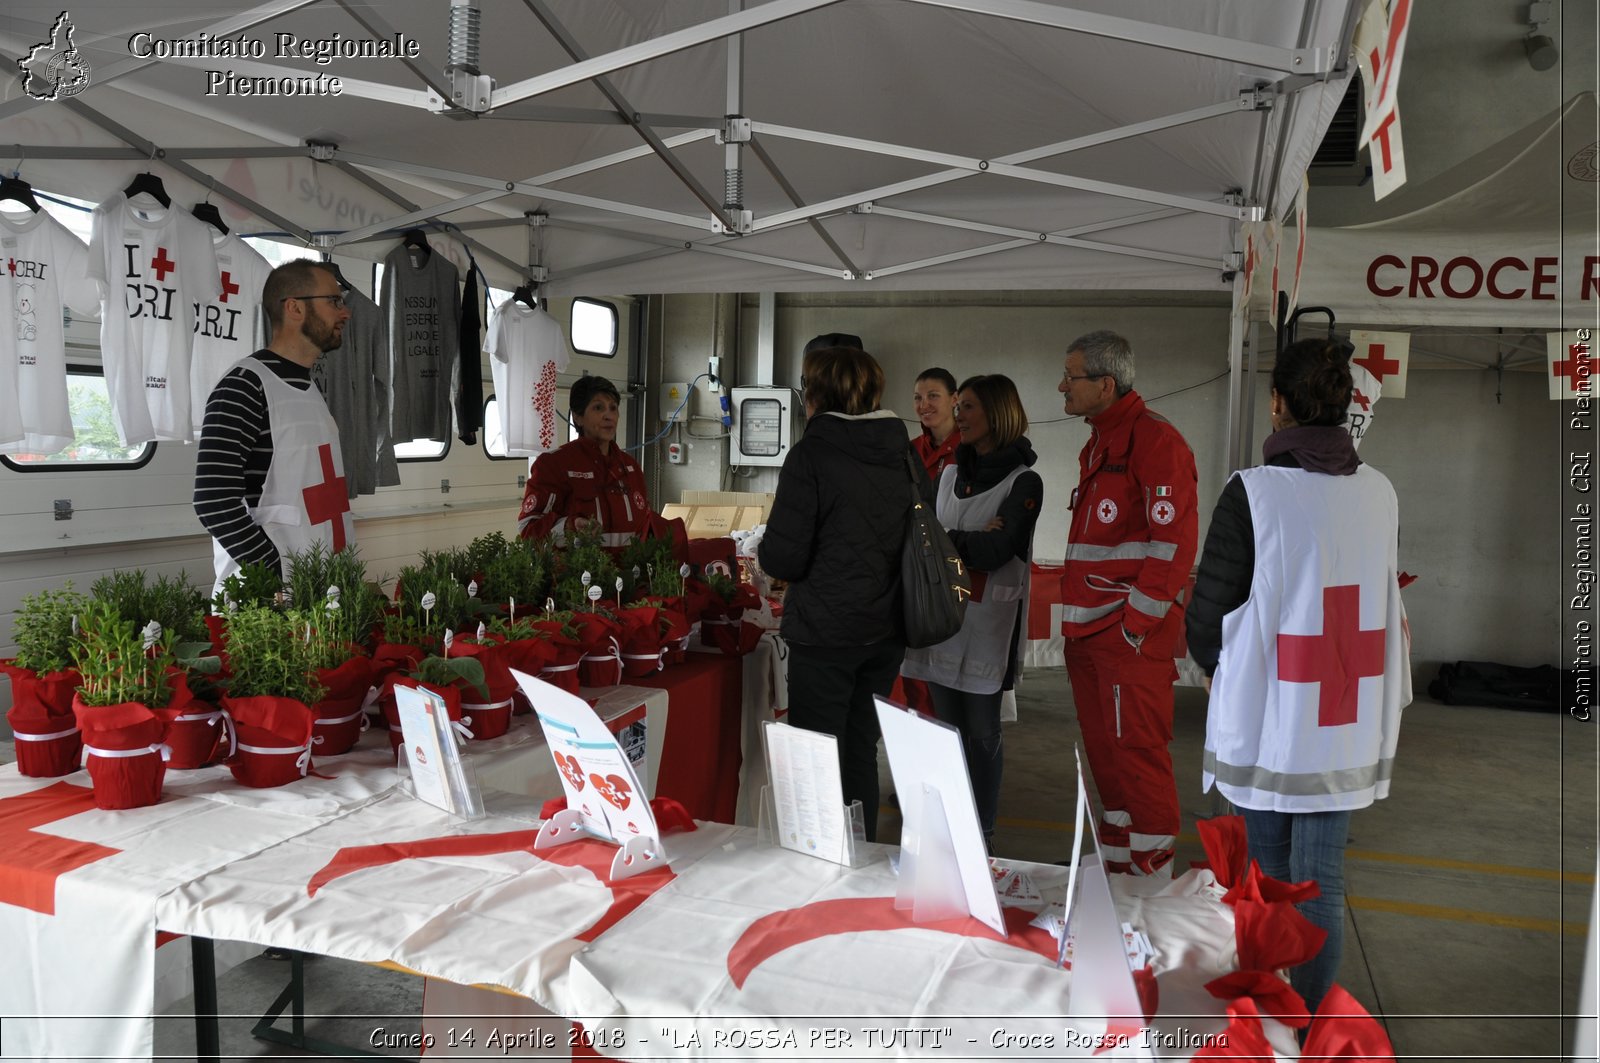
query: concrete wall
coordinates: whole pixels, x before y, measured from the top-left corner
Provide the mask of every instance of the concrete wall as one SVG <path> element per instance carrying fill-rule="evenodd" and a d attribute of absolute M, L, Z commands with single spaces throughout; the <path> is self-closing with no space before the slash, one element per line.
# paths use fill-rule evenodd
<path fill-rule="evenodd" d="M 1361 456 L 1392 479 L 1401 501 L 1401 567 L 1421 577 L 1406 593 L 1418 681 L 1431 680 L 1440 661 L 1483 659 L 1527 665 L 1557 662 L 1560 561 L 1553 548 L 1561 531 L 1558 492 L 1565 473 L 1558 431 L 1562 417 L 1537 372 L 1476 369 L 1419 357 L 1411 370 L 1407 398 L 1380 401 Z M 798 385 L 799 352 L 808 338 L 825 331 L 856 332 L 884 366 L 889 380 L 887 402 L 915 430 L 909 399 L 918 371 L 940 364 L 957 376 L 1003 371 L 1018 381 L 1047 493 L 1034 551 L 1042 559 L 1061 557 L 1066 538 L 1066 502 L 1077 477 L 1075 459 L 1088 431 L 1082 421 L 1064 417 L 1057 389 L 1066 342 L 1095 327 L 1120 330 L 1135 343 L 1139 391 L 1182 430 L 1195 452 L 1200 479 L 1202 535 L 1227 473 L 1226 307 L 1206 298 L 1162 298 L 1159 304 L 1067 293 L 929 293 L 863 297 L 777 296 L 775 384 Z M 701 372 L 714 348 L 737 362 L 732 380 L 751 383 L 757 339 L 757 297 L 699 296 L 652 299 L 648 365 L 667 379 L 687 380 Z M 729 473 L 712 395 L 697 395 L 687 431 L 715 438 L 692 439 L 688 465 L 665 466 L 664 440 L 648 454 L 654 499 L 674 502 L 684 490 L 774 490 L 777 472 L 763 470 L 748 478 Z M 1483 338 L 1429 334 L 1415 342 L 1436 353 L 1486 360 Z M 1268 355 L 1257 377 L 1257 404 L 1247 463 L 1259 461 L 1260 442 L 1267 433 Z M 738 337 L 736 353 L 712 342 L 719 333 Z M 659 431 L 653 394 L 648 416 Z"/>

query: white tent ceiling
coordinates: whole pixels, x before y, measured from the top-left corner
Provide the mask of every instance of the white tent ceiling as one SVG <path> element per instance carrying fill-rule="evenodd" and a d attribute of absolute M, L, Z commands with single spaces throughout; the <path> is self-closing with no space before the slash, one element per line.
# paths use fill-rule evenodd
<path fill-rule="evenodd" d="M 14 78 L 0 107 L 0 136 L 34 186 L 98 202 L 148 167 L 185 206 L 211 194 L 237 229 L 332 235 L 344 253 L 381 258 L 400 227 L 432 215 L 456 227 L 492 281 L 509 287 L 535 258 L 548 269 L 548 294 L 998 288 L 1224 289 L 1242 219 L 1284 214 L 1345 86 L 1352 0 L 1081 0 L 1070 5 L 1032 0 L 674 0 L 481 0 L 481 72 L 496 83 L 487 114 L 447 108 L 450 6 L 442 0 L 279 0 L 256 7 L 214 2 L 87 0 L 70 6 L 75 44 L 92 71 L 88 88 L 71 100 L 33 101 Z M 397 31 L 419 42 L 418 60 L 334 58 L 328 65 L 274 55 L 279 37 L 389 40 Z M 339 97 L 206 95 L 211 69 L 245 77 L 334 74 L 346 81 Z M 49 37 L 61 0 L 9 0 L 0 19 L 0 48 L 15 58 Z M 146 41 L 198 40 L 201 35 L 262 43 L 262 58 L 140 59 Z M 748 233 L 720 232 L 718 217 L 739 227 L 724 186 L 726 169 L 742 172 Z M 719 138 L 728 113 L 751 120 L 751 142 L 730 150 Z M 535 248 L 526 213 L 547 215 Z"/>

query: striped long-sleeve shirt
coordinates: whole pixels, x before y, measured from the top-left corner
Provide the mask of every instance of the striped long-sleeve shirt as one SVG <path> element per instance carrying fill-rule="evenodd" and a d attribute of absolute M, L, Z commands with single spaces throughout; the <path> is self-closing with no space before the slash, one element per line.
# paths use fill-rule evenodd
<path fill-rule="evenodd" d="M 252 373 L 235 366 L 226 373 L 208 398 L 198 450 L 193 506 L 202 525 L 241 566 L 256 561 L 276 568 L 282 564 L 279 552 L 264 530 L 252 519 L 249 509 L 259 504 L 274 449 L 267 400 L 261 381 Z M 311 371 L 263 348 L 251 357 L 292 387 L 302 390 L 311 388 Z"/>

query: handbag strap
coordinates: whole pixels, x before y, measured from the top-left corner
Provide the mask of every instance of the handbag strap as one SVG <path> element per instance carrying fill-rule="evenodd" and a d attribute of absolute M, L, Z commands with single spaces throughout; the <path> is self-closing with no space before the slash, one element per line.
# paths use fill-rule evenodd
<path fill-rule="evenodd" d="M 920 483 L 917 473 L 916 459 L 908 443 L 905 459 L 910 484 L 912 505 L 915 506 L 924 503 L 920 490 Z"/>

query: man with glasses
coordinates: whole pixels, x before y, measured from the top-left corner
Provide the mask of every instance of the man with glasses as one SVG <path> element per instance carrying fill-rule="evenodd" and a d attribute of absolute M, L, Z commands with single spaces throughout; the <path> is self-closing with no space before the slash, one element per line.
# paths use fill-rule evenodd
<path fill-rule="evenodd" d="M 265 348 L 237 362 L 223 377 L 208 398 L 199 446 L 193 506 L 202 524 L 214 539 L 215 592 L 246 563 L 257 562 L 282 570 L 285 554 L 303 551 L 320 542 L 334 552 L 355 542 L 337 427 L 320 392 L 312 384 L 312 367 L 323 354 L 339 347 L 350 315 L 335 273 L 320 263 L 305 258 L 279 266 L 268 275 L 262 296 L 272 338 Z"/>
<path fill-rule="evenodd" d="M 1180 817 L 1169 747 L 1172 735 L 1174 661 L 1184 624 L 1181 596 L 1197 551 L 1197 473 L 1192 452 L 1176 428 L 1148 408 L 1132 388 L 1135 361 L 1128 341 L 1113 332 L 1098 330 L 1070 343 L 1061 384 L 1065 413 L 1084 416 L 1092 431 L 1079 456 L 1080 482 L 1073 493 L 1063 583 L 1065 659 L 1089 765 L 1103 809 L 1099 831 L 1110 871 L 1169 875 Z"/>

